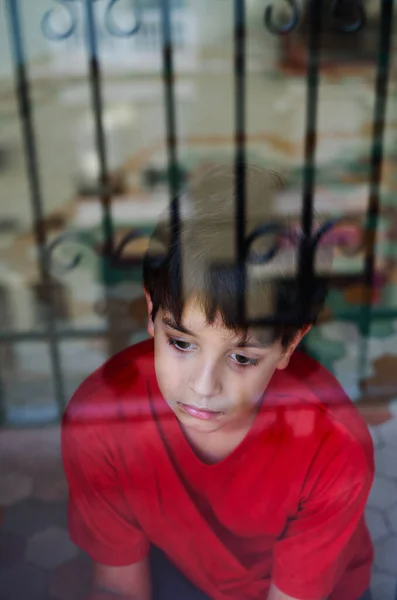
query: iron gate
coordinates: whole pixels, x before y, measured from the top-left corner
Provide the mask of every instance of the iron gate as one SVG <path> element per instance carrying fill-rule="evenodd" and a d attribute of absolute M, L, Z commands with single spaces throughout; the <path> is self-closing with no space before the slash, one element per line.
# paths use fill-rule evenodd
<path fill-rule="evenodd" d="M 32 114 L 31 83 L 28 70 L 19 0 L 5 0 L 8 20 L 9 40 L 13 59 L 16 95 L 22 132 L 33 223 L 41 282 L 49 291 L 46 315 L 46 330 L 42 332 L 1 330 L 0 343 L 40 340 L 49 343 L 52 373 L 60 415 L 65 407 L 66 399 L 59 347 L 60 341 L 68 339 L 111 336 L 111 329 L 67 329 L 59 327 L 53 308 L 51 265 L 52 253 L 57 246 L 76 234 L 68 232 L 49 244 L 45 224 L 36 135 Z M 322 235 L 335 225 L 330 221 L 319 231 L 314 231 L 313 212 L 316 183 L 316 151 L 318 98 L 320 79 L 323 17 L 326 0 L 308 0 L 304 8 L 299 0 L 282 0 L 289 12 L 289 22 L 276 23 L 273 3 L 264 1 L 264 25 L 276 36 L 288 36 L 300 25 L 304 10 L 307 23 L 307 66 L 306 127 L 304 141 L 305 155 L 301 215 L 302 237 L 299 260 L 299 276 L 303 295 L 308 292 L 315 277 L 314 259 L 317 245 Z M 397 310 L 373 307 L 371 302 L 374 277 L 377 225 L 380 211 L 380 188 L 382 168 L 385 120 L 388 92 L 394 1 L 379 0 L 381 6 L 379 23 L 376 76 L 369 189 L 365 231 L 365 269 L 363 277 L 366 292 L 362 307 L 334 314 L 337 319 L 355 321 L 364 335 L 368 334 L 372 319 L 397 318 Z M 106 242 L 100 252 L 107 266 L 129 269 L 136 266 L 134 260 L 125 258 L 123 251 L 128 243 L 141 235 L 139 230 L 134 230 L 116 245 L 111 213 L 112 191 L 108 165 L 108 154 L 104 131 L 102 74 L 98 51 L 98 37 L 94 6 L 98 0 L 57 0 L 69 16 L 69 23 L 64 31 L 55 30 L 52 23 L 53 15 L 51 8 L 42 18 L 42 34 L 53 40 L 63 40 L 72 35 L 77 24 L 74 4 L 80 2 L 83 12 L 92 111 L 95 123 L 96 143 L 100 172 L 97 189 L 102 209 L 102 225 Z M 236 184 L 236 262 L 244 275 L 248 249 L 257 237 L 267 233 L 260 229 L 247 240 L 245 229 L 245 202 L 244 173 L 246 161 L 246 9 L 244 0 L 230 0 L 234 5 L 235 156 Z M 171 16 L 174 4 L 169 0 L 161 0 L 162 65 L 168 161 L 168 178 L 173 241 L 178 241 L 180 223 L 178 197 L 180 182 L 178 160 L 178 140 L 174 80 L 173 43 Z M 366 26 L 365 6 L 360 0 L 333 0 L 331 6 L 336 27 L 341 34 L 352 36 Z M 113 11 L 118 0 L 106 0 L 105 25 L 110 34 L 117 37 L 135 36 L 140 26 L 139 2 L 137 2 L 136 24 L 129 29 L 121 29 L 113 20 Z M 265 316 L 254 324 L 270 324 L 271 317 Z M 76 268 L 80 262 L 77 255 L 67 268 Z M 365 360 L 366 347 L 361 347 L 361 360 Z M 349 19 L 345 18 L 346 5 L 349 10 Z M 242 299 L 240 311 L 246 310 Z"/>

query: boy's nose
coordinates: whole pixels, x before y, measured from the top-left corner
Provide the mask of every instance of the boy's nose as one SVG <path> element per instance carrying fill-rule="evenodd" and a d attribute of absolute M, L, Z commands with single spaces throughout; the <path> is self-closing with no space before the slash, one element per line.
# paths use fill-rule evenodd
<path fill-rule="evenodd" d="M 208 363 L 204 363 L 197 366 L 197 367 L 191 375 L 190 382 L 190 386 L 197 396 L 204 398 L 207 398 L 219 395 L 222 391 L 222 387 L 219 370 L 216 366 Z"/>

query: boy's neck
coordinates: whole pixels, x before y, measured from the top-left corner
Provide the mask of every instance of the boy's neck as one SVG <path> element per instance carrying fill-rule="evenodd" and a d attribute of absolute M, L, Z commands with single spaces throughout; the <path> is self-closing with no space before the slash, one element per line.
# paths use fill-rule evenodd
<path fill-rule="evenodd" d="M 207 464 L 214 464 L 225 459 L 235 450 L 248 434 L 255 420 L 257 414 L 256 412 L 247 416 L 247 420 L 239 424 L 239 427 L 221 429 L 211 433 L 200 432 L 180 425 L 184 435 L 189 444 L 199 459 Z"/>

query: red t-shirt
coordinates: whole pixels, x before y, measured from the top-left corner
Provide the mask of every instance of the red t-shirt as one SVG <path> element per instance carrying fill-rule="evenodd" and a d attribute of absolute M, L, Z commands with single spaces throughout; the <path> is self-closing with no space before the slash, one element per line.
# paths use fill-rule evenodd
<path fill-rule="evenodd" d="M 151 340 L 129 348 L 114 357 L 85 381 L 72 398 L 63 421 L 63 459 L 70 488 L 69 527 L 72 540 L 99 563 L 118 566 L 131 564 L 145 558 L 152 543 L 162 549 L 173 563 L 199 588 L 216 600 L 264 600 L 272 580 L 286 594 L 307 600 L 318 600 L 328 596 L 334 600 L 356 600 L 369 585 L 373 549 L 362 515 L 373 479 L 373 446 L 367 427 L 335 379 L 316 362 L 302 354 L 295 353 L 288 368 L 274 374 L 252 428 L 237 448 L 223 461 L 211 465 L 205 464 L 195 454 L 158 388 L 154 368 L 153 344 Z"/>

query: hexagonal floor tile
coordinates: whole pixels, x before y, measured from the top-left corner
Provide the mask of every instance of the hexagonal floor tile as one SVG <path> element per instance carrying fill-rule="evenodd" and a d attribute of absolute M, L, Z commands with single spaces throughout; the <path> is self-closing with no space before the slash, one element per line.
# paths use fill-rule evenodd
<path fill-rule="evenodd" d="M 26 540 L 23 538 L 15 534 L 0 530 L 0 565 L 3 567 L 8 567 L 19 561 L 24 557 Z"/>
<path fill-rule="evenodd" d="M 43 600 L 47 594 L 47 577 L 45 571 L 35 566 L 24 563 L 19 563 L 11 568 L 3 570 L 1 574 L 0 598 L 6 600 L 28 599 L 31 600 Z"/>
<path fill-rule="evenodd" d="M 368 506 L 380 510 L 385 510 L 397 502 L 397 484 L 396 482 L 381 475 L 375 475 L 374 481 L 368 501 Z"/>
<path fill-rule="evenodd" d="M 371 579 L 371 589 L 373 597 L 373 600 L 395 600 L 396 596 L 397 582 L 397 578 L 391 575 L 383 573 L 374 573 Z"/>
<path fill-rule="evenodd" d="M 26 448 L 27 455 L 23 460 L 22 468 L 35 478 L 42 477 L 57 477 L 63 473 L 63 466 L 57 449 L 52 448 L 44 443 L 41 447 L 38 443 L 34 443 Z"/>
<path fill-rule="evenodd" d="M 54 570 L 50 576 L 50 582 L 49 589 L 51 596 L 54 600 L 82 600 L 88 597 L 91 588 L 92 574 L 92 562 L 86 557 L 80 555 L 78 558 L 63 565 Z"/>
<path fill-rule="evenodd" d="M 11 472 L 6 474 L 2 474 L 0 478 L 0 506 L 7 507 L 12 505 L 28 497 L 32 489 L 32 485 L 33 483 L 31 477 L 15 472 Z"/>
<path fill-rule="evenodd" d="M 375 456 L 376 472 L 379 474 L 396 479 L 397 479 L 397 448 L 395 447 L 387 446 L 380 449 L 376 452 Z"/>
<path fill-rule="evenodd" d="M 373 543 L 375 543 L 384 537 L 389 533 L 384 520 L 382 514 L 372 509 L 368 508 L 365 513 L 366 520 L 371 536 Z"/>
<path fill-rule="evenodd" d="M 397 536 L 390 536 L 385 538 L 376 544 L 375 549 L 375 564 L 377 568 L 387 572 L 393 575 L 397 576 L 397 562 L 396 558 L 397 554 Z"/>
<path fill-rule="evenodd" d="M 40 478 L 34 481 L 32 492 L 32 496 L 44 501 L 49 502 L 67 500 L 68 494 L 68 487 L 65 475 L 59 475 L 58 477 L 52 478 Z"/>
<path fill-rule="evenodd" d="M 33 430 L 10 430 L 3 432 L 0 438 L 0 455 L 4 461 L 11 465 L 16 471 L 33 477 L 44 474 L 52 476 L 56 470 L 62 472 L 62 466 L 60 444 L 60 426 L 55 427 L 43 428 Z"/>
<path fill-rule="evenodd" d="M 67 502 L 46 502 L 33 498 L 29 498 L 14 505 L 5 510 L 3 526 L 4 530 L 13 532 L 25 537 L 31 536 L 38 532 L 55 526 L 67 528 Z"/>
<path fill-rule="evenodd" d="M 70 561 L 79 554 L 79 550 L 72 542 L 67 531 L 58 527 L 53 527 L 44 531 L 37 533 L 28 540 L 26 548 L 26 557 L 29 562 L 47 569 L 53 569 L 61 565 Z"/>
<path fill-rule="evenodd" d="M 395 502 L 394 506 L 389 509 L 386 513 L 389 524 L 393 533 L 397 534 L 397 506 Z"/>

